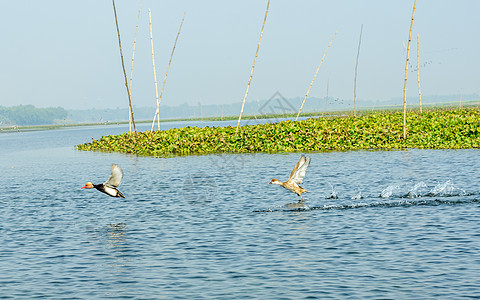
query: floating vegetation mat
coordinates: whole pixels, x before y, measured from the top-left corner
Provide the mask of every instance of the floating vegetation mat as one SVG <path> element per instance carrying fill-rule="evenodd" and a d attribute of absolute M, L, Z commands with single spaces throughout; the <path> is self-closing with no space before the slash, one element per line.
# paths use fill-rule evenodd
<path fill-rule="evenodd" d="M 358 116 L 346 116 L 315 118 L 299 121 L 286 121 L 256 125 L 248 125 L 241 127 L 241 131 L 236 136 L 234 127 L 190 127 L 178 128 L 162 131 L 151 131 L 104 136 L 97 140 L 93 138 L 91 142 L 75 146 L 76 150 L 117 152 L 160 157 L 183 155 L 222 153 L 245 153 L 264 152 L 268 153 L 287 152 L 306 152 L 364 150 L 387 150 L 412 148 L 449 149 L 480 148 L 480 111 L 476 106 L 463 109 L 439 109 L 423 112 L 408 112 L 407 117 L 407 138 L 403 140 L 403 114 L 399 112 L 373 112 Z"/>

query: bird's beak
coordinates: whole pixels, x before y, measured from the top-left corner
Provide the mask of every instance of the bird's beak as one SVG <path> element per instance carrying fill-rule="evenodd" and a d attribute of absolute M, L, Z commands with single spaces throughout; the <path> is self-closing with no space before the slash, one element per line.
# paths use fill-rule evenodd
<path fill-rule="evenodd" d="M 91 182 L 87 182 L 81 189 L 89 189 L 94 187 L 92 183 Z"/>

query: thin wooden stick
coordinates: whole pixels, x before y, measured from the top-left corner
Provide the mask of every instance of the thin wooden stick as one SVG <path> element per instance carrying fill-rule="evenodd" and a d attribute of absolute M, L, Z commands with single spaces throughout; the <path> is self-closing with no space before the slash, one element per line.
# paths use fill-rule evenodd
<path fill-rule="evenodd" d="M 158 130 L 160 130 L 159 113 L 159 107 L 162 97 L 168 73 L 172 60 L 176 46 L 181 30 L 184 21 L 185 15 L 185 11 L 184 14 L 174 43 L 169 62 L 167 67 L 166 72 L 163 83 L 161 92 L 157 102 L 157 108 L 156 112 L 157 120 L 157 126 Z M 153 131 L 153 126 L 152 129 Z"/>
<path fill-rule="evenodd" d="M 406 65 L 405 70 L 404 88 L 403 97 L 404 102 L 403 105 L 403 138 L 406 139 L 406 93 L 407 77 L 408 67 L 409 57 L 409 53 L 411 41 L 411 36 L 413 25 L 415 9 L 417 0 L 415 0 L 414 3 L 411 21 L 410 27 L 408 44 L 407 49 Z"/>
<path fill-rule="evenodd" d="M 324 115 L 326 112 L 328 100 L 329 86 L 329 81 L 327 81 L 326 96 L 325 100 L 325 104 L 324 109 L 322 113 L 322 117 L 323 119 Z"/>
<path fill-rule="evenodd" d="M 120 37 L 120 30 L 118 27 L 117 11 L 115 7 L 115 0 L 112 0 L 113 6 L 113 12 L 115 16 L 115 24 L 117 27 L 118 42 L 118 46 L 120 49 L 120 57 L 122 61 L 123 77 L 124 75 L 125 81 L 125 87 L 127 88 L 128 102 L 131 117 L 132 117 L 133 128 L 136 133 L 137 129 L 135 125 L 135 118 L 133 117 L 132 100 L 130 92 L 130 89 L 128 88 L 127 73 L 126 71 L 125 73 L 125 64 L 123 60 L 122 43 Z"/>
<path fill-rule="evenodd" d="M 246 99 L 251 81 L 253 74 L 254 69 L 256 60 L 258 55 L 260 45 L 263 34 L 264 28 L 266 22 L 270 1 L 271 0 L 268 0 L 265 14 L 263 23 L 259 40 L 257 46 L 256 52 L 251 71 L 247 86 L 247 87 L 243 100 L 241 110 L 238 121 L 235 134 L 237 134 L 240 126 L 240 122 L 242 117 L 243 112 Z"/>
<path fill-rule="evenodd" d="M 151 131 L 153 131 L 154 126 L 155 122 L 155 118 L 157 117 L 159 108 L 159 103 L 158 99 L 159 99 L 157 83 L 156 70 L 155 66 L 154 53 L 153 36 L 152 31 L 151 12 L 150 7 L 149 9 L 149 15 L 150 35 L 151 45 L 152 55 L 152 59 L 153 71 L 155 88 L 156 100 L 157 106 L 156 110 L 152 123 Z"/>
<path fill-rule="evenodd" d="M 142 1 L 143 0 L 140 0 L 139 10 L 138 12 L 136 28 L 135 33 L 134 41 L 133 46 L 133 50 L 131 67 L 130 80 L 129 85 L 130 97 L 131 99 L 132 84 L 133 72 L 134 56 L 135 52 L 136 40 L 138 29 L 139 20 L 140 16 Z M 129 105 L 129 132 L 131 132 L 131 124 L 132 126 L 131 120 L 132 122 L 131 115 L 131 109 Z"/>
<path fill-rule="evenodd" d="M 419 34 L 417 34 L 417 76 L 418 86 L 419 98 L 420 112 L 422 115 L 422 105 L 421 96 L 420 83 L 419 66 Z"/>
<path fill-rule="evenodd" d="M 119 42 L 119 46 L 121 58 L 123 73 L 124 73 L 125 85 L 127 90 L 127 94 L 129 99 L 129 108 L 131 113 L 131 117 L 134 128 L 135 133 L 136 132 L 136 128 L 135 124 L 133 111 L 131 101 L 131 95 L 129 89 L 127 77 L 126 73 L 125 68 L 121 43 L 120 33 L 118 23 L 116 11 L 115 4 L 114 0 L 112 0 L 114 12 L 118 38 Z"/>
<path fill-rule="evenodd" d="M 312 80 L 305 96 L 303 100 L 302 104 L 296 117 L 295 121 L 297 121 L 300 114 L 302 110 L 305 103 L 307 97 L 315 80 L 316 77 L 326 55 L 334 39 L 337 34 L 337 31 L 336 31 L 327 48 L 317 69 L 315 74 Z"/>
<path fill-rule="evenodd" d="M 358 62 L 360 49 L 362 34 L 363 29 L 363 25 L 362 23 L 360 34 L 358 48 L 355 67 L 354 85 L 354 116 L 356 116 L 356 88 L 357 72 Z"/>

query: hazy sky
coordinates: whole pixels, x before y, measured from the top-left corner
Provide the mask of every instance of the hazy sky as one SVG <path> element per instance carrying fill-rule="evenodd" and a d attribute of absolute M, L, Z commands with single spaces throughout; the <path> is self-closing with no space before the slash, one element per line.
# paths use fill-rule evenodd
<path fill-rule="evenodd" d="M 363 23 L 363 32 L 358 69 L 357 98 L 368 100 L 386 100 L 403 95 L 406 51 L 413 1 L 312 1 L 272 0 L 247 101 L 270 98 L 277 91 L 287 98 L 304 96 L 320 61 L 334 33 L 338 32 L 310 93 L 311 97 L 324 97 L 329 82 L 329 96 L 353 99 L 353 82 L 360 28 Z M 128 102 L 124 82 L 111 1 L 88 0 L 78 1 L 53 0 L 37 1 L 0 1 L 0 25 L 2 29 L 0 53 L 0 105 L 32 104 L 38 107 L 57 106 L 68 108 L 85 108 L 126 107 Z M 160 91 L 173 44 L 182 16 L 186 12 L 185 20 L 170 70 L 162 100 L 163 105 L 200 102 L 204 104 L 239 102 L 243 99 L 255 53 L 267 2 L 256 0 L 228 1 L 160 1 L 144 0 L 142 4 L 134 65 L 132 100 L 135 106 L 155 106 L 155 98 L 148 17 L 148 7 L 152 12 L 152 17 L 158 87 Z M 480 0 L 418 0 L 413 28 L 410 61 L 416 66 L 416 36 L 420 33 L 420 49 L 421 75 L 422 95 L 467 94 L 480 92 L 480 17 Z M 116 0 L 126 70 L 129 77 L 135 28 L 140 1 Z M 407 96 L 418 95 L 416 73 L 410 68 Z"/>

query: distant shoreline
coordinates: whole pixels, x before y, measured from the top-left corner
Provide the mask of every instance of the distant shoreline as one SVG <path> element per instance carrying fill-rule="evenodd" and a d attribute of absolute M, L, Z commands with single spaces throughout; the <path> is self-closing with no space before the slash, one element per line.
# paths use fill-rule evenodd
<path fill-rule="evenodd" d="M 67 124 L 30 125 L 19 126 L 15 125 L 0 126 L 0 133 L 18 132 L 35 131 L 52 130 L 76 127 L 93 126 L 104 126 L 128 124 L 128 121 L 108 121 L 104 122 L 81 123 Z M 438 103 L 430 103 L 424 104 L 424 109 L 433 109 L 449 107 L 451 108 L 458 107 L 465 107 L 480 106 L 480 100 L 472 100 L 470 101 L 457 101 Z M 175 122 L 204 121 L 222 121 L 237 120 L 239 116 L 218 116 L 214 117 L 204 117 L 182 118 L 160 119 L 160 123 Z M 344 115 L 349 115 L 353 114 L 353 110 L 334 110 L 336 111 L 319 112 L 321 111 L 301 113 L 301 117 L 333 116 Z M 248 115 L 243 116 L 241 120 L 244 120 L 278 118 L 287 118 L 296 117 L 296 113 L 289 113 L 285 114 L 270 114 Z M 362 113 L 381 112 L 388 111 L 392 112 L 402 110 L 398 105 L 383 105 L 375 108 L 359 108 L 357 112 Z M 409 111 L 419 109 L 419 105 L 408 105 L 407 107 Z M 153 120 L 141 120 L 134 123 L 141 124 L 151 123 Z"/>

